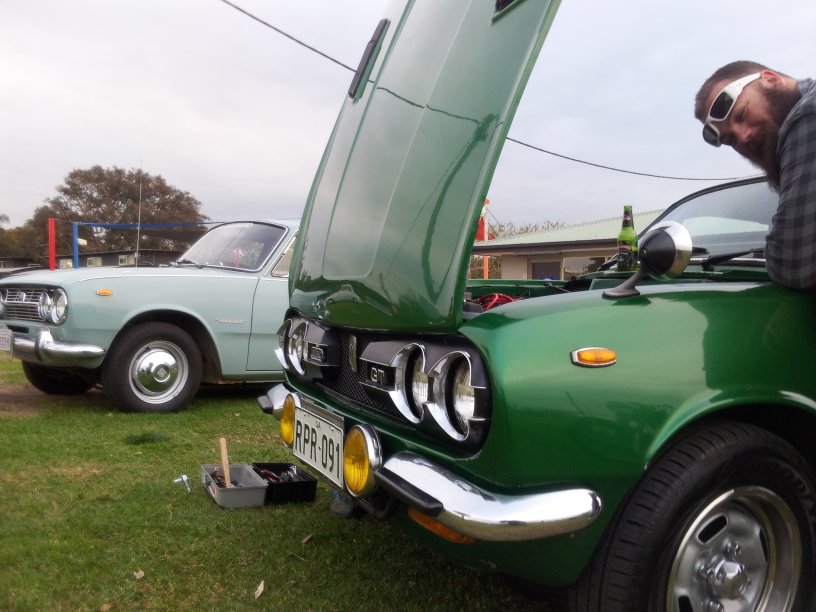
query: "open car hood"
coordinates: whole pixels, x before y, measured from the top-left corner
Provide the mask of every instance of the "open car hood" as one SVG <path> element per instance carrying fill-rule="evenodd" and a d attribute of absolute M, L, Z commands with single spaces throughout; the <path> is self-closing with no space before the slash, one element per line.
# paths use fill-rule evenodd
<path fill-rule="evenodd" d="M 461 322 L 468 262 L 482 205 L 515 109 L 559 2 L 544 0 L 414 0 L 395 2 L 379 25 L 357 72 L 332 134 L 309 195 L 290 274 L 291 305 L 306 316 L 346 327 L 400 331 L 454 331 Z"/>

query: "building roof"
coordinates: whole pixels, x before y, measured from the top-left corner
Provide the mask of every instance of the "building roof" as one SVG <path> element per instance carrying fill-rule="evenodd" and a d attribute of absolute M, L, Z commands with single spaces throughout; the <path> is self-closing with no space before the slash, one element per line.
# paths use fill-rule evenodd
<path fill-rule="evenodd" d="M 565 226 L 554 229 L 517 235 L 509 238 L 475 242 L 473 252 L 482 253 L 499 251 L 506 252 L 512 252 L 522 249 L 526 250 L 531 247 L 556 244 L 561 245 L 577 245 L 590 246 L 597 242 L 599 247 L 605 243 L 614 242 L 621 227 L 621 217 L 606 219 Z M 663 209 L 633 214 L 636 231 L 642 230 L 654 221 L 663 211 Z"/>

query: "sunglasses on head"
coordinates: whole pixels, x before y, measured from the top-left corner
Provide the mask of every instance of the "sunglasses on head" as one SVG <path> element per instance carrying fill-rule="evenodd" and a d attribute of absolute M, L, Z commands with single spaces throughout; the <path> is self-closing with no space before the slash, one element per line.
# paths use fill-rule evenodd
<path fill-rule="evenodd" d="M 721 145 L 719 130 L 710 122 L 721 122 L 728 118 L 735 105 L 736 101 L 743 90 L 748 84 L 760 78 L 762 72 L 758 72 L 741 78 L 734 81 L 725 86 L 714 99 L 704 123 L 703 130 L 703 137 L 706 142 L 711 145 L 717 147 Z"/>

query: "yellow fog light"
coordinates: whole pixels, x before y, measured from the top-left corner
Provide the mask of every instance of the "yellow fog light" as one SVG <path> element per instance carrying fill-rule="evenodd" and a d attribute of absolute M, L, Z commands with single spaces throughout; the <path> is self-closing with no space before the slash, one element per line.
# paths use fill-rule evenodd
<path fill-rule="evenodd" d="M 280 426 L 281 436 L 285 444 L 292 446 L 294 439 L 294 432 L 295 414 L 296 402 L 294 396 L 290 394 L 286 396 L 284 401 L 280 419 Z"/>
<path fill-rule="evenodd" d="M 572 351 L 571 356 L 572 362 L 576 365 L 588 367 L 598 367 L 609 366 L 615 364 L 617 360 L 617 355 L 615 351 L 611 349 L 600 347 L 588 347 Z"/>
<path fill-rule="evenodd" d="M 345 485 L 351 495 L 357 497 L 369 495 L 374 492 L 376 485 L 374 474 L 382 465 L 382 458 L 379 441 L 376 432 L 369 425 L 354 425 L 345 438 L 343 451 L 344 457 L 343 465 Z"/>

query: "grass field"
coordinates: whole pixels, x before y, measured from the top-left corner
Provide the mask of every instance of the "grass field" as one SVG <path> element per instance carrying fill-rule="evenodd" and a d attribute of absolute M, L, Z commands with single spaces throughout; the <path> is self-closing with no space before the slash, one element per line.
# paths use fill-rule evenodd
<path fill-rule="evenodd" d="M 232 463 L 289 461 L 288 452 L 279 439 L 277 421 L 259 411 L 255 399 L 264 389 L 230 388 L 204 389 L 184 412 L 162 415 L 115 413 L 99 390 L 75 397 L 46 396 L 27 385 L 18 361 L 0 361 L 0 518 L 0 610 L 24 610 L 265 609 L 318 610 L 558 610 L 554 605 L 523 591 L 504 578 L 460 568 L 412 543 L 395 523 L 337 518 L 328 513 L 329 489 L 320 483 L 316 502 L 229 510 L 215 504 L 200 483 L 200 464 L 219 463 L 219 436 L 227 437 Z M 191 477 L 192 493 L 172 481 L 183 473 Z M 256 599 L 256 588 L 264 581 L 264 592 Z"/>

